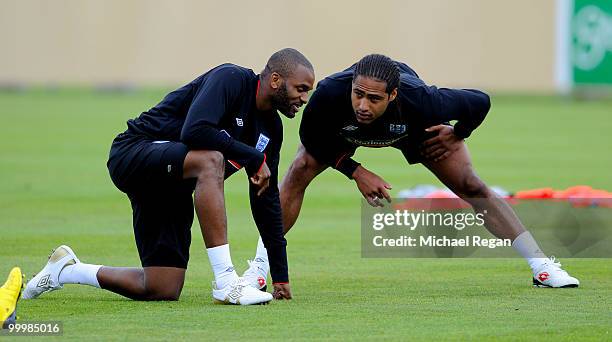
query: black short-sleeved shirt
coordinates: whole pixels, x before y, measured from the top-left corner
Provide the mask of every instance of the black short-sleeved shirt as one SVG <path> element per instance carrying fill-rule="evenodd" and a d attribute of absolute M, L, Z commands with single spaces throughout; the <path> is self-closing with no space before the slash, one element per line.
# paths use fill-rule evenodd
<path fill-rule="evenodd" d="M 391 102 L 383 115 L 370 124 L 361 124 L 357 121 L 351 102 L 351 89 L 355 65 L 341 72 L 332 75 L 319 82 L 304 111 L 300 127 L 300 137 L 303 145 L 318 160 L 339 170 L 350 178 L 358 164 L 350 158 L 356 147 L 416 146 L 427 137 L 425 128 L 457 119 L 455 126 L 455 134 L 465 139 L 483 121 L 490 107 L 489 97 L 481 91 L 470 89 L 449 89 L 426 85 L 418 76 L 415 71 L 403 63 L 396 62 L 400 70 L 400 85 L 397 98 Z"/>
<path fill-rule="evenodd" d="M 222 152 L 226 160 L 226 178 L 241 168 L 245 168 L 248 176 L 252 176 L 261 166 L 264 159 L 271 171 L 270 186 L 261 196 L 256 195 L 258 189 L 250 183 L 249 193 L 252 213 L 262 239 L 268 250 L 272 277 L 275 282 L 288 282 L 288 272 L 286 250 L 286 241 L 283 235 L 281 212 L 278 188 L 278 166 L 283 135 L 281 119 L 276 111 L 261 112 L 257 110 L 255 101 L 260 79 L 252 70 L 231 64 L 223 64 L 202 75 L 186 85 L 170 93 L 158 104 L 138 117 L 127 122 L 128 128 L 124 134 L 141 137 L 152 140 L 162 140 L 182 142 L 191 150 L 216 150 Z"/>

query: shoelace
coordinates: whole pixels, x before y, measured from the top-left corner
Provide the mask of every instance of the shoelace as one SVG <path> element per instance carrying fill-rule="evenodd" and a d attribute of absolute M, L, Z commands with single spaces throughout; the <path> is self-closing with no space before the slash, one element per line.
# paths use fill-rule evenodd
<path fill-rule="evenodd" d="M 561 263 L 556 260 L 555 256 L 551 256 L 549 257 L 550 263 L 546 263 L 554 267 L 556 271 L 562 272 L 566 274 L 567 274 L 567 272 L 561 268 Z"/>
<path fill-rule="evenodd" d="M 228 285 L 231 287 L 240 287 L 249 286 L 249 281 L 243 277 L 239 277 L 235 280 L 233 281 Z"/>

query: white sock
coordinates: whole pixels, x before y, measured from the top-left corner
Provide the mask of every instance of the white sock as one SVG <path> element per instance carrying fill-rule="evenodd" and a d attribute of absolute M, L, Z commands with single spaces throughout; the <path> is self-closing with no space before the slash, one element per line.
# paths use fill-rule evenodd
<path fill-rule="evenodd" d="M 100 286 L 97 278 L 97 274 L 98 270 L 103 266 L 101 265 L 96 265 L 81 263 L 77 263 L 73 265 L 69 265 L 63 268 L 59 275 L 59 282 L 61 285 L 66 284 L 83 284 L 92 286 L 100 288 Z"/>
<path fill-rule="evenodd" d="M 264 245 L 261 237 L 259 237 L 256 252 L 255 258 L 254 260 L 258 262 L 263 262 L 268 263 L 268 258 L 267 251 Z M 262 260 L 257 260 L 257 259 L 261 259 Z"/>
<path fill-rule="evenodd" d="M 267 275 L 269 271 L 269 265 L 267 251 L 264 245 L 261 237 L 259 237 L 257 247 L 256 253 L 255 257 L 253 261 L 256 262 L 261 263 L 260 267 L 262 272 L 263 272 L 262 276 L 267 277 Z"/>
<path fill-rule="evenodd" d="M 223 245 L 207 249 L 209 260 L 214 274 L 217 287 L 220 289 L 226 286 L 230 283 L 238 278 L 231 260 L 229 244 Z"/>
<path fill-rule="evenodd" d="M 534 273 L 544 264 L 548 262 L 549 258 L 543 253 L 535 240 L 529 231 L 525 231 L 516 237 L 512 243 L 512 245 L 518 253 L 526 259 L 530 267 Z"/>

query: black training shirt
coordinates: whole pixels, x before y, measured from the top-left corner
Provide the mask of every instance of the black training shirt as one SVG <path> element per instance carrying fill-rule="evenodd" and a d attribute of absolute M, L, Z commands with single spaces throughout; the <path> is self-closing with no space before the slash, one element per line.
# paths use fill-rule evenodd
<path fill-rule="evenodd" d="M 258 189 L 250 182 L 249 194 L 252 214 L 268 253 L 272 278 L 274 282 L 288 282 L 288 273 L 286 243 L 283 233 L 281 211 L 278 187 L 278 166 L 283 135 L 281 119 L 276 111 L 261 112 L 256 109 L 256 96 L 259 78 L 252 70 L 231 64 L 223 64 L 202 75 L 186 85 L 170 93 L 158 104 L 138 117 L 127 122 L 128 127 L 127 134 L 139 135 L 152 140 L 165 140 L 182 142 L 192 150 L 214 150 L 222 152 L 226 160 L 226 178 L 244 166 L 248 177 L 254 175 L 259 169 L 265 160 L 271 172 L 270 187 L 258 197 L 256 194 Z"/>
<path fill-rule="evenodd" d="M 317 156 L 320 161 L 337 169 L 350 178 L 359 164 L 342 152 L 326 147 L 326 144 L 333 143 L 334 139 L 340 139 L 355 146 L 378 147 L 390 146 L 401 139 L 411 138 L 416 141 L 420 137 L 424 136 L 426 128 L 451 121 L 458 120 L 454 127 L 454 134 L 462 138 L 467 138 L 483 121 L 490 108 L 490 99 L 484 92 L 471 89 L 449 89 L 426 85 L 410 67 L 403 63 L 396 62 L 400 70 L 400 85 L 397 98 L 388 105 L 386 112 L 370 124 L 358 124 L 351 102 L 352 81 L 355 65 L 341 72 L 332 75 L 319 82 L 304 111 L 300 127 L 300 135 L 302 142 L 314 147 L 320 152 Z"/>

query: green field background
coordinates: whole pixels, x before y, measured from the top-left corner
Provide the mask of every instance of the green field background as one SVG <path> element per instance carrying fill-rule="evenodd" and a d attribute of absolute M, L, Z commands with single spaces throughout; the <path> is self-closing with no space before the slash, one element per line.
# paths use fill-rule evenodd
<path fill-rule="evenodd" d="M 134 340 L 139 339 L 166 340 L 179 338 L 200 339 L 415 339 L 594 340 L 611 340 L 612 272 L 610 259 L 563 259 L 564 267 L 582 281 L 580 289 L 532 289 L 530 271 L 522 259 L 361 259 L 360 254 L 360 196 L 354 184 L 333 170 L 317 178 L 308 190 L 302 216 L 288 237 L 291 279 L 295 300 L 258 307 L 236 307 L 212 305 L 210 290 L 211 273 L 198 226 L 194 224 L 190 266 L 180 302 L 140 303 L 89 287 L 71 285 L 35 300 L 20 302 L 18 314 L 22 320 L 58 320 L 64 322 L 64 339 Z M 12 266 L 20 265 L 29 278 L 43 266 L 52 247 L 69 243 L 83 262 L 120 266 L 139 266 L 131 225 L 129 200 L 110 183 L 105 164 L 112 138 L 127 127 L 124 122 L 157 103 L 165 94 L 165 90 L 147 90 L 124 93 L 104 93 L 85 90 L 0 92 L 0 274 L 6 275 Z M 582 102 L 553 97 L 493 96 L 491 113 L 468 141 L 477 173 L 489 184 L 515 190 L 549 186 L 559 188 L 583 184 L 612 191 L 612 101 Z M 241 272 L 255 252 L 257 233 L 248 206 L 246 175 L 238 173 L 225 183 L 232 259 Z M 391 149 L 359 149 L 356 158 L 393 185 L 392 194 L 418 184 L 439 184 L 422 165 L 408 166 L 398 151 Z M 285 120 L 285 135 L 280 170 L 283 175 L 296 150 L 298 120 Z"/>

